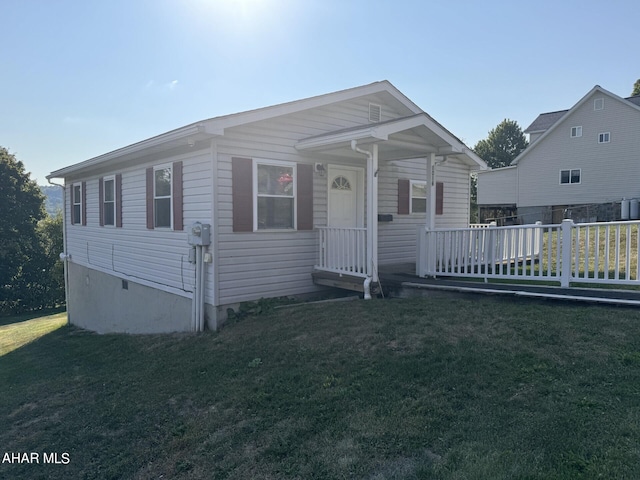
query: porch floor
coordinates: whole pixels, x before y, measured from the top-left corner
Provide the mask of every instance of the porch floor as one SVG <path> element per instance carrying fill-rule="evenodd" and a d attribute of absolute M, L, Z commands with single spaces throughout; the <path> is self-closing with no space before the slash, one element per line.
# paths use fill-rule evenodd
<path fill-rule="evenodd" d="M 380 283 L 385 294 L 402 297 L 417 295 L 426 295 L 438 292 L 448 292 L 486 294 L 576 301 L 620 305 L 640 306 L 640 291 L 622 289 L 577 287 L 563 288 L 559 286 L 549 286 L 529 284 L 520 284 L 473 281 L 449 277 L 425 278 L 418 277 L 415 272 L 415 264 L 380 265 L 379 272 Z"/>

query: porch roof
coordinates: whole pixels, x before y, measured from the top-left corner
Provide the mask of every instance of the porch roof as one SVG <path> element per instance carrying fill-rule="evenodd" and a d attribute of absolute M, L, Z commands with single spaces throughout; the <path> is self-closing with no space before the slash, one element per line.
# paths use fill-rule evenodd
<path fill-rule="evenodd" d="M 295 146 L 297 150 L 313 152 L 343 157 L 352 155 L 351 141 L 356 140 L 360 146 L 377 143 L 379 148 L 380 160 L 394 160 L 420 157 L 428 154 L 435 153 L 437 157 L 456 157 L 474 169 L 483 170 L 487 168 L 487 164 L 461 141 L 439 124 L 426 113 L 417 114 L 386 121 L 338 130 L 315 136 L 305 138 L 297 142 Z"/>

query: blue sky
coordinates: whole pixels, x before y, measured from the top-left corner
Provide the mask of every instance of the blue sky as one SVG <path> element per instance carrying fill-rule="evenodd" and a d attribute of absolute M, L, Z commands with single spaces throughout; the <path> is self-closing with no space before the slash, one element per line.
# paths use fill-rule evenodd
<path fill-rule="evenodd" d="M 340 90 L 385 79 L 390 81 L 413 101 L 471 147 L 506 117 L 517 121 L 524 130 L 539 113 L 569 108 L 596 84 L 626 98 L 640 75 L 636 3 L 629 0 L 591 1 L 558 0 L 529 2 L 506 1 L 354 0 L 124 0 L 92 1 L 50 0 L 0 0 L 2 24 L 0 92 L 0 144 L 18 157 L 41 185 L 49 172 L 199 120 Z"/>

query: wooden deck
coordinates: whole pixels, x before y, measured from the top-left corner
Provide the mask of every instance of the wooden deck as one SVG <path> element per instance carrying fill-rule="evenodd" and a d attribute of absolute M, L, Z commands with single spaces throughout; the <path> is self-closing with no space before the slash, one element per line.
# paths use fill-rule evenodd
<path fill-rule="evenodd" d="M 314 270 L 312 277 L 315 284 L 364 293 L 364 285 L 365 277 L 341 273 L 327 272 L 329 271 Z M 377 285 L 371 284 L 371 294 L 377 294 L 378 292 Z"/>

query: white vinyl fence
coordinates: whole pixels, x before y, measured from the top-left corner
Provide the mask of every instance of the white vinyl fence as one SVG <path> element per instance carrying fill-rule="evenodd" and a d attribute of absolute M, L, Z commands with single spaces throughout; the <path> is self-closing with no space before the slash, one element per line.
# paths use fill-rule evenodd
<path fill-rule="evenodd" d="M 457 229 L 452 230 L 438 229 L 433 230 L 419 229 L 416 272 L 421 276 L 479 277 L 487 280 L 492 278 L 499 279 L 550 281 L 557 282 L 566 287 L 573 283 L 621 284 L 640 284 L 638 221 L 622 222 L 573 224 L 572 220 L 565 220 L 562 224 L 548 225 L 536 224 L 519 226 Z"/>

